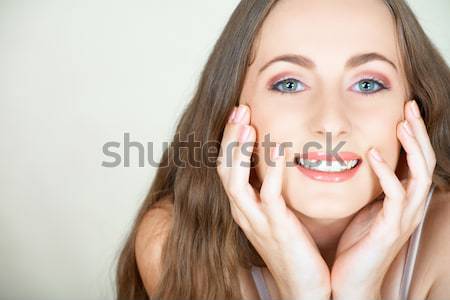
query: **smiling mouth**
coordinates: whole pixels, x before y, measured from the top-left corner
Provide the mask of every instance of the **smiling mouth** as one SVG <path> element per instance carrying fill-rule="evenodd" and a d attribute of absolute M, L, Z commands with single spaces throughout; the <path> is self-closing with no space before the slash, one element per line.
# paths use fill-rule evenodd
<path fill-rule="evenodd" d="M 355 168 L 361 163 L 361 159 L 346 160 L 342 160 L 342 163 L 336 160 L 326 160 L 310 159 L 305 159 L 298 157 L 295 158 L 295 163 L 305 168 L 317 171 L 324 172 L 328 172 L 335 173 L 344 172 Z"/>

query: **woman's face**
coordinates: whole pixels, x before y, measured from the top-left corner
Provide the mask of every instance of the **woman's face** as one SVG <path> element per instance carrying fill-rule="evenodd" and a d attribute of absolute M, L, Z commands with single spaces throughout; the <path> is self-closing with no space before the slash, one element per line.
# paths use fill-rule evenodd
<path fill-rule="evenodd" d="M 397 167 L 401 147 L 396 135 L 397 124 L 403 119 L 403 107 L 407 100 L 406 81 L 402 70 L 399 51 L 397 47 L 394 21 L 382 0 L 351 0 L 331 1 L 281 0 L 265 20 L 255 46 L 256 56 L 247 73 L 241 96 L 240 103 L 249 105 L 251 112 L 251 124 L 256 128 L 258 147 L 255 151 L 260 159 L 256 167 L 257 177 L 262 183 L 269 158 L 261 145 L 266 135 L 270 135 L 270 141 L 280 143 L 293 143 L 285 149 L 288 166 L 284 171 L 283 194 L 289 207 L 312 218 L 342 218 L 354 213 L 379 195 L 382 191 L 377 179 L 368 162 L 368 150 L 374 146 L 393 169 Z M 294 166 L 295 156 L 313 152 L 326 153 L 327 147 L 342 152 L 352 152 L 360 157 L 356 173 L 350 178 L 340 176 L 334 177 L 305 175 L 298 166 Z"/>

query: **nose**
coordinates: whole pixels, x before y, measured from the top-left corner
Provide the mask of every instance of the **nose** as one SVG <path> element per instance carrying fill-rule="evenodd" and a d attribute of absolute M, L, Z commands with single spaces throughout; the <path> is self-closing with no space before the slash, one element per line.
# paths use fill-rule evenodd
<path fill-rule="evenodd" d="M 346 109 L 343 99 L 327 97 L 326 99 L 319 100 L 309 122 L 310 132 L 313 136 L 320 140 L 324 140 L 328 133 L 333 139 L 337 139 L 336 142 L 340 139 L 342 139 L 349 135 L 351 131 L 351 123 L 348 117 L 349 112 Z"/>

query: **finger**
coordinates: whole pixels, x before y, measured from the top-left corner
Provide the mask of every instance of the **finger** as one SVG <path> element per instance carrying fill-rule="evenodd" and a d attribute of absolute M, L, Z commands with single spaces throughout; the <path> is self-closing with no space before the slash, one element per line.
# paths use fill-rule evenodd
<path fill-rule="evenodd" d="M 250 120 L 250 111 L 248 106 L 244 105 L 240 105 L 239 107 L 235 107 L 230 115 L 228 122 L 225 127 L 220 147 L 219 155 L 217 161 L 217 170 L 220 176 L 224 178 L 227 182 L 229 176 L 232 164 L 233 151 L 238 147 L 238 138 L 241 128 L 242 124 L 247 124 Z"/>
<path fill-rule="evenodd" d="M 383 214 L 386 221 L 393 226 L 399 226 L 405 203 L 405 191 L 400 181 L 393 170 L 382 157 L 379 151 L 373 148 L 369 152 L 369 161 L 372 168 L 378 178 L 385 195 L 385 198 L 383 202 Z"/>
<path fill-rule="evenodd" d="M 250 108 L 249 106 L 244 104 L 240 104 L 236 112 L 235 118 L 233 119 L 233 123 L 238 124 L 248 125 L 250 122 Z"/>
<path fill-rule="evenodd" d="M 278 143 L 272 150 L 271 157 L 267 164 L 266 173 L 260 191 L 261 204 L 267 211 L 272 221 L 282 221 L 286 206 L 282 194 L 282 189 L 283 175 L 286 163 L 284 150 Z"/>
<path fill-rule="evenodd" d="M 251 222 L 247 213 L 253 211 L 257 211 L 253 208 L 248 206 L 248 200 L 246 199 L 256 198 L 255 192 L 246 187 L 249 178 L 244 175 L 247 173 L 245 169 L 240 171 L 245 173 L 239 178 L 243 178 L 243 182 L 239 182 L 238 179 L 231 181 L 234 167 L 239 169 L 240 161 L 239 162 L 240 157 L 235 158 L 236 149 L 239 148 L 239 136 L 242 130 L 242 124 L 238 121 L 249 121 L 249 108 L 240 106 L 241 107 L 234 107 L 229 117 L 228 122 L 225 127 L 220 147 L 220 151 L 217 161 L 217 170 L 224 186 L 225 191 L 229 199 L 231 212 L 234 219 L 241 228 L 247 230 L 250 226 Z M 241 173 L 234 172 L 234 175 Z"/>
<path fill-rule="evenodd" d="M 229 186 L 235 190 L 238 190 L 246 194 L 248 193 L 251 186 L 249 183 L 250 172 L 251 162 L 251 157 L 253 152 L 255 140 L 255 131 L 253 127 L 249 125 L 242 125 L 238 137 L 238 147 L 233 149 L 232 168 L 230 169 Z"/>
<path fill-rule="evenodd" d="M 230 180 L 232 182 L 244 182 L 248 183 L 250 174 L 251 160 L 255 143 L 256 134 L 254 128 L 250 125 L 243 125 L 239 127 L 238 140 L 238 146 L 233 151 L 233 167 L 230 174 L 231 175 Z"/>
<path fill-rule="evenodd" d="M 406 209 L 409 213 L 418 209 L 424 205 L 424 198 L 431 182 L 431 177 L 429 174 L 427 165 L 423 154 L 411 128 L 410 129 L 407 119 L 399 124 L 398 128 L 398 133 L 399 139 L 406 153 L 407 162 L 410 173 L 410 177 L 407 186 L 406 194 L 408 201 Z"/>
<path fill-rule="evenodd" d="M 421 149 L 426 161 L 427 167 L 429 174 L 433 173 L 436 163 L 436 159 L 434 151 L 424 122 L 422 118 L 416 101 L 413 100 L 408 102 L 406 111 L 405 115 L 414 133 L 414 135 Z"/>
<path fill-rule="evenodd" d="M 259 208 L 256 193 L 249 182 L 251 162 L 251 158 L 255 142 L 256 136 L 254 128 L 249 125 L 239 125 L 238 146 L 232 151 L 232 166 L 229 171 L 227 186 L 228 191 L 237 208 L 249 219 L 250 223 L 259 224 L 263 219 L 263 215 Z"/>
<path fill-rule="evenodd" d="M 216 162 L 217 168 L 218 174 L 219 172 L 220 177 L 227 181 L 228 177 L 229 169 L 231 168 L 232 148 L 237 145 L 237 142 L 231 143 L 236 140 L 238 128 L 237 126 L 233 126 L 233 120 L 236 114 L 237 109 L 238 108 L 234 107 L 230 115 L 227 123 L 225 126 L 220 146 L 219 154 Z"/>

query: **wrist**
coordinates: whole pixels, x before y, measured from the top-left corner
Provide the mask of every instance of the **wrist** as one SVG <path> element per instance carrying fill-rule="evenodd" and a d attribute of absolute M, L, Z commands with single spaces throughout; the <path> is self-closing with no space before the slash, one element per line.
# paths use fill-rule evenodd
<path fill-rule="evenodd" d="M 365 282 L 365 284 L 355 282 L 351 283 L 347 282 L 347 284 L 337 286 L 332 284 L 332 300 L 358 300 L 362 299 L 369 300 L 381 300 L 381 294 L 382 280 L 374 280 L 371 282 Z"/>
<path fill-rule="evenodd" d="M 345 291 L 333 291 L 332 294 L 332 300 L 358 300 L 362 299 L 369 300 L 381 300 L 381 294 L 380 289 L 376 289 L 374 288 L 372 289 L 352 289 Z"/>
<path fill-rule="evenodd" d="M 312 275 L 308 276 L 299 276 L 298 274 L 295 276 L 288 276 L 286 271 L 282 273 L 273 272 L 273 276 L 279 292 L 279 294 L 282 300 L 331 300 L 331 283 L 328 276 L 321 277 Z M 277 274 L 282 274 L 281 276 L 277 276 Z"/>
<path fill-rule="evenodd" d="M 305 293 L 304 291 L 302 292 L 295 292 L 281 293 L 281 299 L 284 300 L 331 300 L 331 293 L 327 293 L 319 292 L 320 293 L 309 292 Z"/>
<path fill-rule="evenodd" d="M 332 299 L 331 296 L 331 289 L 323 288 L 318 289 L 304 288 L 300 288 L 296 287 L 292 288 L 286 287 L 279 287 L 280 296 L 282 300 L 328 300 Z"/>

